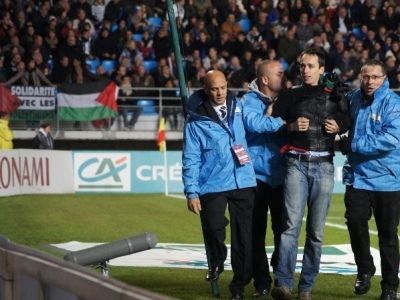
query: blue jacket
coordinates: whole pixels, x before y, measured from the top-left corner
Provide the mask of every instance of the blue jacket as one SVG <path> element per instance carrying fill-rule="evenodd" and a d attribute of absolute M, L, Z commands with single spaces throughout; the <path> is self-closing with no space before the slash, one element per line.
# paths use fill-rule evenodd
<path fill-rule="evenodd" d="M 265 112 L 270 104 L 274 101 L 259 91 L 256 81 L 255 79 L 249 86 L 249 91 L 242 97 L 244 121 L 247 133 L 246 136 L 250 156 L 254 166 L 257 179 L 266 183 L 274 189 L 283 184 L 284 179 L 286 159 L 284 154 L 280 153 L 280 149 L 287 143 L 287 137 L 275 136 L 271 133 L 275 132 L 284 124 L 281 118 L 266 117 Z"/>
<path fill-rule="evenodd" d="M 400 97 L 395 93 L 389 89 L 389 83 L 386 78 L 383 85 L 375 91 L 372 104 L 368 104 L 362 94 L 360 88 L 350 92 L 346 95 L 350 106 L 350 113 L 353 120 L 353 125 L 349 132 L 349 137 L 352 141 L 351 146 L 352 152 L 348 157 L 348 163 L 343 170 L 343 182 L 347 185 L 353 184 L 354 188 L 375 191 L 400 191 L 400 165 L 399 161 L 400 155 Z"/>
<path fill-rule="evenodd" d="M 241 166 L 231 147 L 237 144 L 242 144 L 245 150 L 248 152 L 242 115 L 242 104 L 228 91 L 227 101 L 228 115 L 228 119 L 233 132 L 221 123 L 215 111 L 203 90 L 195 92 L 188 100 L 187 107 L 188 115 L 185 122 L 182 166 L 182 172 L 184 187 L 184 192 L 187 199 L 197 198 L 202 195 L 214 192 L 220 192 L 256 186 L 256 182 L 254 170 L 252 162 L 242 165 Z"/>

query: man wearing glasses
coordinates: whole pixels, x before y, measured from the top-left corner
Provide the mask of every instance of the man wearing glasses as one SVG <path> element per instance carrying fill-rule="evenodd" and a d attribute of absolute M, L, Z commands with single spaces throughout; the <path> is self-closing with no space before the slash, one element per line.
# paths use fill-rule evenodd
<path fill-rule="evenodd" d="M 397 94 L 390 90 L 385 67 L 381 61 L 368 59 L 361 69 L 361 87 L 350 92 L 346 96 L 349 102 L 351 115 L 353 122 L 347 138 L 342 138 L 339 144 L 342 153 L 348 155 L 348 161 L 343 170 L 343 180 L 346 185 L 345 202 L 347 224 L 358 273 L 354 288 L 354 294 L 365 294 L 370 290 L 371 278 L 376 270 L 370 251 L 370 240 L 368 228 L 368 222 L 373 213 L 378 232 L 381 262 L 382 278 L 381 285 L 382 293 L 378 300 L 397 300 L 397 290 L 399 283 L 398 273 L 399 265 L 399 244 L 397 230 L 399 222 L 400 178 L 400 166 L 399 162 L 400 152 L 400 98 Z"/>

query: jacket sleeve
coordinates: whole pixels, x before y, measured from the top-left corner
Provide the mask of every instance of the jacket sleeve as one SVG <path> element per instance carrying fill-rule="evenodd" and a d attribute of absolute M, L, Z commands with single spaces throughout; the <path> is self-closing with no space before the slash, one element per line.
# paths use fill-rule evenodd
<path fill-rule="evenodd" d="M 201 162 L 201 156 L 200 143 L 196 133 L 193 128 L 189 120 L 186 124 L 184 134 L 184 142 L 182 164 L 182 173 L 184 188 L 184 192 L 187 199 L 198 198 L 200 194 L 199 178 L 200 174 Z"/>
<path fill-rule="evenodd" d="M 11 141 L 14 137 L 14 135 L 10 129 L 6 126 L 0 126 L 0 139 L 6 141 Z"/>
<path fill-rule="evenodd" d="M 350 115 L 348 102 L 343 92 L 340 96 L 340 100 L 337 104 L 338 113 L 335 115 L 334 119 L 338 125 L 339 127 L 339 134 L 343 134 L 349 130 L 352 124 L 351 118 Z"/>
<path fill-rule="evenodd" d="M 270 132 L 276 132 L 284 124 L 282 118 L 278 117 L 275 118 L 270 116 L 265 116 L 265 109 L 267 109 L 259 99 L 252 99 L 254 98 L 245 94 L 242 99 L 243 107 L 243 116 L 245 127 L 248 132 L 255 132 L 259 133 Z"/>
<path fill-rule="evenodd" d="M 354 137 L 352 141 L 352 151 L 367 155 L 376 155 L 395 150 L 400 148 L 400 103 L 399 99 L 391 99 L 384 104 L 383 112 L 381 115 L 381 120 L 374 120 L 375 124 L 373 130 L 369 130 L 366 134 Z"/>

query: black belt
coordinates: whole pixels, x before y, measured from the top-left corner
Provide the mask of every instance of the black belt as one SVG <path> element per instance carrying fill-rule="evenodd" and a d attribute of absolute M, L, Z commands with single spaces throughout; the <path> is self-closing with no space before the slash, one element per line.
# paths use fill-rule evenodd
<path fill-rule="evenodd" d="M 330 156 L 313 156 L 306 154 L 301 154 L 287 153 L 286 155 L 289 157 L 297 159 L 300 161 L 309 162 L 333 162 L 333 157 L 329 155 Z"/>

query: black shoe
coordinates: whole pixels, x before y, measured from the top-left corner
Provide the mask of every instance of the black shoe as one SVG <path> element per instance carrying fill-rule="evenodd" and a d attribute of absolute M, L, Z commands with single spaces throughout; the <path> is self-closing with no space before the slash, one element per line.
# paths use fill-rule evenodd
<path fill-rule="evenodd" d="M 239 293 L 235 295 L 232 295 L 232 300 L 243 300 L 244 299 L 244 295 L 241 293 Z"/>
<path fill-rule="evenodd" d="M 384 290 L 381 295 L 378 299 L 379 300 L 396 300 L 398 299 L 397 294 L 397 292 L 392 290 Z"/>
<path fill-rule="evenodd" d="M 224 266 L 222 264 L 221 266 L 213 268 L 208 270 L 206 274 L 206 279 L 207 281 L 211 281 L 218 280 L 219 276 L 224 270 Z"/>
<path fill-rule="evenodd" d="M 269 293 L 269 289 L 265 288 L 259 288 L 261 289 L 257 289 L 253 294 L 253 298 L 264 299 L 266 299 L 268 297 Z"/>
<path fill-rule="evenodd" d="M 365 294 L 370 290 L 371 284 L 371 278 L 375 273 L 376 269 L 374 265 L 372 272 L 371 273 L 363 274 L 358 274 L 357 277 L 356 281 L 354 285 L 354 293 L 357 294 L 362 295 L 360 294 Z"/>

